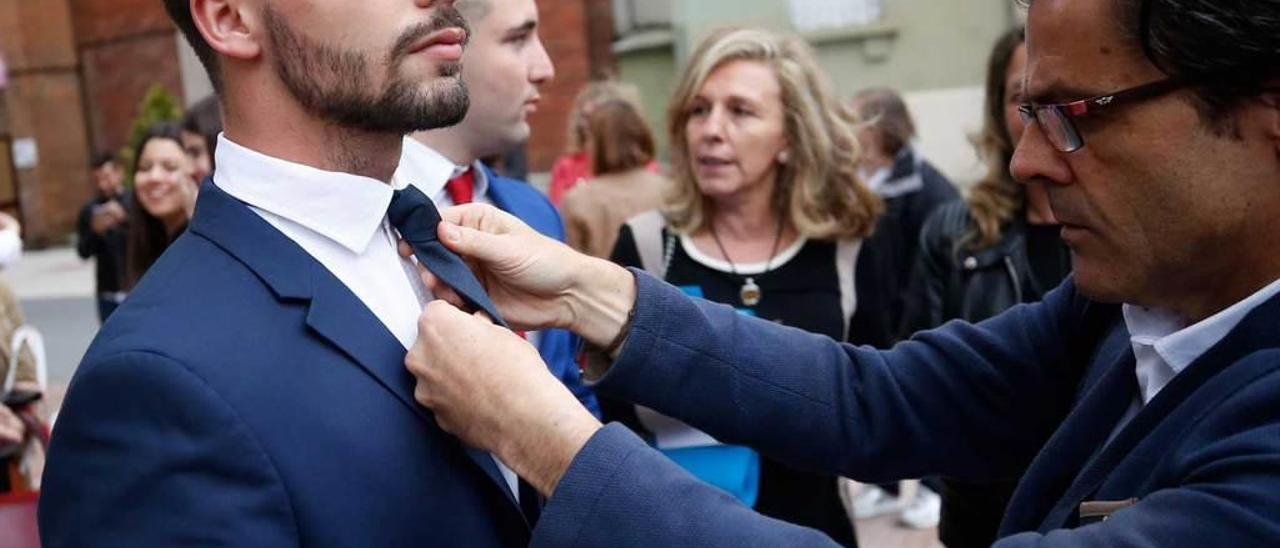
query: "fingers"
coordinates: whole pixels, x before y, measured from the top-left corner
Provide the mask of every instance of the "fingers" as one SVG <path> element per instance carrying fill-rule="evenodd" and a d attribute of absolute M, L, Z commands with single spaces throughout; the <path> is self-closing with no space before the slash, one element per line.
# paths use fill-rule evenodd
<path fill-rule="evenodd" d="M 504 228 L 501 217 L 496 214 L 501 212 L 492 206 L 486 204 L 472 203 L 443 209 L 439 212 L 444 223 L 466 226 L 476 229 L 497 232 Z"/>
<path fill-rule="evenodd" d="M 436 298 L 444 300 L 454 306 L 461 308 L 465 307 L 465 302 L 453 289 L 446 285 L 437 277 L 421 264 L 415 261 L 416 268 L 424 285 Z M 405 240 L 399 240 L 397 245 L 398 251 L 402 258 L 409 259 L 414 256 L 412 248 Z"/>
<path fill-rule="evenodd" d="M 421 269 L 421 273 L 424 284 L 431 292 L 435 298 L 443 300 L 451 305 L 460 309 L 464 309 L 467 305 L 465 300 L 455 291 L 427 270 Z"/>
<path fill-rule="evenodd" d="M 445 209 L 441 211 L 442 223 L 456 225 L 491 234 L 509 234 L 528 233 L 533 231 L 528 225 L 516 217 L 491 205 L 485 204 L 472 203 Z"/>
<path fill-rule="evenodd" d="M 439 226 L 438 233 L 439 239 L 448 248 L 463 257 L 482 264 L 498 264 L 515 259 L 521 255 L 521 250 L 510 240 L 511 236 L 503 233 L 494 233 L 465 226 L 442 222 Z"/>

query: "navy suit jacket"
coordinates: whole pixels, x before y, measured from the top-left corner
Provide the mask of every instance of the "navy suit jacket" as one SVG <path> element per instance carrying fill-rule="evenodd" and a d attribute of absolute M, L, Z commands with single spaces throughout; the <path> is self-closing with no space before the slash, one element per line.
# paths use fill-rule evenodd
<path fill-rule="evenodd" d="M 525 546 L 530 529 L 490 456 L 468 448 L 442 430 L 413 397 L 415 382 L 403 365 L 405 350 L 376 317 L 340 281 L 302 249 L 238 201 L 211 184 L 204 185 L 189 230 L 174 242 L 97 336 L 73 378 L 53 434 L 39 507 L 40 533 L 45 546 L 335 546 Z"/>
<path fill-rule="evenodd" d="M 884 351 L 857 347 L 739 315 L 729 308 L 690 298 L 639 272 L 635 321 L 619 358 L 596 388 L 600 393 L 624 398 L 680 418 L 726 442 L 750 445 L 789 465 L 875 481 L 939 474 L 982 481 L 1007 477 L 1032 461 L 1006 512 L 999 548 L 1100 546 L 1185 547 L 1274 545 L 1280 537 L 1280 296 L 1256 308 L 1229 334 L 1175 378 L 1107 441 L 1137 394 L 1133 354 L 1117 306 L 1092 303 L 1077 293 L 1072 279 L 1037 304 L 1021 305 L 978 325 L 953 322 Z M 560 481 L 534 531 L 533 546 L 831 546 L 821 534 L 755 514 L 728 495 L 700 483 L 618 425 L 609 425 L 592 437 Z M 1079 511 L 1085 503 L 1113 502 L 1109 519 Z"/>
<path fill-rule="evenodd" d="M 495 206 L 515 216 L 536 230 L 561 242 L 565 241 L 565 232 L 559 212 L 544 195 L 525 182 L 498 176 L 490 167 L 484 166 L 484 171 L 489 183 L 488 196 Z M 557 329 L 539 331 L 538 346 L 541 356 L 552 372 L 570 389 L 583 405 L 597 417 L 601 416 L 599 405 L 592 391 L 582 383 L 576 358 L 578 343 L 578 337 L 567 330 Z"/>

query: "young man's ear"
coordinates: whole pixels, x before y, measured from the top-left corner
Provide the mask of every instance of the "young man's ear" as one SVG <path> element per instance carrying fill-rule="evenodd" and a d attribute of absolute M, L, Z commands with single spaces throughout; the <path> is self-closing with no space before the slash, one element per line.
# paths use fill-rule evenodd
<path fill-rule="evenodd" d="M 251 59 L 261 54 L 261 45 L 258 41 L 263 34 L 253 32 L 257 27 L 258 20 L 249 9 L 248 2 L 241 0 L 190 0 L 193 19 L 197 28 L 211 47 L 222 56 L 240 59 Z"/>

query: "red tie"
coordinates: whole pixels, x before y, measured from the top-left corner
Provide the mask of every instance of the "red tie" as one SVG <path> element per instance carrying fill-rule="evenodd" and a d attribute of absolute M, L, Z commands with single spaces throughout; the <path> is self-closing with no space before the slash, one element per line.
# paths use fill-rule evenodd
<path fill-rule="evenodd" d="M 472 168 L 468 168 L 460 174 L 449 180 L 446 184 L 446 189 L 454 205 L 461 205 L 473 202 L 474 190 L 474 176 Z"/>

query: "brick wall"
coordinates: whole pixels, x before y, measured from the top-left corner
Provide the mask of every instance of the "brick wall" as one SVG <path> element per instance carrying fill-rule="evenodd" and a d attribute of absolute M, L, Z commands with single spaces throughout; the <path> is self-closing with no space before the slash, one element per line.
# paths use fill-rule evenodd
<path fill-rule="evenodd" d="M 35 139 L 39 163 L 32 169 L 19 170 L 18 179 L 24 235 L 29 245 L 38 246 L 59 241 L 73 229 L 77 210 L 91 192 L 86 179 L 87 152 L 83 100 L 77 66 L 69 4 L 64 0 L 0 0 L 0 47 L 5 53 L 10 69 L 10 85 L 3 95 L 7 114 L 6 127 L 0 129 L 19 139 Z"/>
<path fill-rule="evenodd" d="M 90 140 L 95 150 L 104 149 L 117 150 L 126 145 L 128 133 L 140 102 L 149 88 L 159 83 L 181 100 L 182 85 L 175 30 L 159 0 L 72 0 L 76 45 L 79 54 L 90 123 Z"/>

